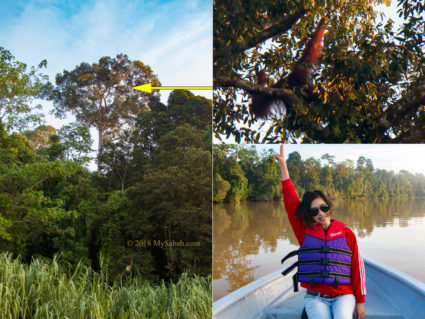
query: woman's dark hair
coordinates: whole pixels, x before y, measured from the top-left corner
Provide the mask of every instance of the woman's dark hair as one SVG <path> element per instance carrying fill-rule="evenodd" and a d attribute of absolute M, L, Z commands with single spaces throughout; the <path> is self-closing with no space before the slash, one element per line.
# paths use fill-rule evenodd
<path fill-rule="evenodd" d="M 310 213 L 311 202 L 315 199 L 319 197 L 323 199 L 330 208 L 329 212 L 332 216 L 334 206 L 330 199 L 326 197 L 322 191 L 318 190 L 311 191 L 306 191 L 296 211 L 296 217 L 301 219 L 304 224 L 310 228 L 314 228 L 314 222 L 313 218 Z"/>

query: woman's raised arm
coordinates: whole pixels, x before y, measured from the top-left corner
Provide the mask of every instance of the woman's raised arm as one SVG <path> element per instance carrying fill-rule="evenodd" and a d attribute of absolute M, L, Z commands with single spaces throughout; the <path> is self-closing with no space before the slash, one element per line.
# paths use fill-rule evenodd
<path fill-rule="evenodd" d="M 280 154 L 276 154 L 274 155 L 276 160 L 278 161 L 281 171 L 282 180 L 284 180 L 289 179 L 289 175 L 288 171 L 284 154 L 284 146 L 283 143 L 280 147 Z"/>

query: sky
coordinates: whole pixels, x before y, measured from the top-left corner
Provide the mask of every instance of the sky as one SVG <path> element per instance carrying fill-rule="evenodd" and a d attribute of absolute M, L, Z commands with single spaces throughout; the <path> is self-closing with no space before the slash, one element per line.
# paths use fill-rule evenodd
<path fill-rule="evenodd" d="M 0 0 L 0 45 L 11 52 L 17 60 L 31 66 L 37 66 L 42 60 L 47 59 L 47 69 L 43 69 L 43 73 L 49 75 L 52 84 L 57 73 L 73 69 L 82 62 L 94 63 L 104 56 L 114 57 L 120 53 L 125 53 L 133 60 L 140 60 L 151 67 L 163 86 L 212 86 L 212 0 L 171 0 L 167 1 L 121 0 Z M 47 114 L 53 107 L 50 102 L 42 102 L 43 109 L 46 114 L 47 123 L 57 128 L 73 120 L 71 116 L 62 122 Z M 170 91 L 161 91 L 161 101 L 166 104 Z M 211 91 L 198 91 L 192 93 L 212 98 Z"/>
<path fill-rule="evenodd" d="M 371 159 L 375 169 L 380 169 L 391 170 L 397 173 L 401 170 L 406 170 L 412 173 L 416 173 L 425 174 L 425 144 L 285 144 L 284 152 L 287 159 L 288 154 L 295 151 L 299 152 L 303 160 L 312 157 L 316 159 L 320 159 L 322 155 L 327 153 L 335 156 L 335 162 L 341 162 L 347 159 L 353 160 L 355 165 L 359 157 L 363 156 L 367 159 Z M 255 145 L 258 152 L 267 151 L 271 149 L 277 154 L 280 150 L 280 145 Z"/>

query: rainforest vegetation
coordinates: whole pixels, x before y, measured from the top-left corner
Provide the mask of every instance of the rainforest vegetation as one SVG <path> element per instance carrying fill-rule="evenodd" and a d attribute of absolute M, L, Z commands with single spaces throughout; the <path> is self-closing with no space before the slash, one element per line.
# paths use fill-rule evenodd
<path fill-rule="evenodd" d="M 211 101 L 182 90 L 172 91 L 166 105 L 160 101 L 158 93 L 152 95 L 130 89 L 145 80 L 160 83 L 151 69 L 139 61 L 132 61 L 122 53 L 115 58 L 104 57 L 94 64 L 82 63 L 73 70 L 58 74 L 54 85 L 42 72 L 47 62 L 43 60 L 38 67 L 30 67 L 16 60 L 8 50 L 0 48 L 0 249 L 5 253 L 0 257 L 1 301 L 0 311 L 17 314 L 22 318 L 38 313 L 44 319 L 49 307 L 40 297 L 48 291 L 58 299 L 47 303 L 66 307 L 57 317 L 78 318 L 76 312 L 86 313 L 90 303 L 105 317 L 114 317 L 122 309 L 131 309 L 121 314 L 132 318 L 134 311 L 143 309 L 141 298 L 156 308 L 161 303 L 165 308 L 152 317 L 166 317 L 170 310 L 192 314 L 181 318 L 202 317 L 192 306 L 187 308 L 178 298 L 200 295 L 196 302 L 205 306 L 201 311 L 209 313 L 211 258 L 211 201 L 207 200 L 211 195 Z M 77 121 L 55 128 L 43 120 L 43 108 L 35 102 L 45 103 L 52 101 L 56 116 L 67 119 L 72 113 Z M 97 131 L 99 148 L 94 153 L 90 129 Z M 13 304 L 19 293 L 30 293 L 17 309 Z M 157 288 L 162 297 L 148 299 L 145 295 Z M 17 278 L 28 281 L 27 286 L 18 288 L 24 282 L 13 282 Z M 79 304 L 81 309 L 68 310 Z M 174 298 L 175 306 L 167 299 Z M 39 290 L 30 290 L 32 284 Z M 58 281 L 62 285 L 53 288 Z M 171 282 L 180 284 L 167 286 Z"/>
<path fill-rule="evenodd" d="M 307 190 L 319 189 L 332 198 L 343 198 L 350 199 L 354 198 L 425 197 L 425 176 L 421 174 L 413 174 L 403 170 L 398 173 L 374 168 L 372 160 L 364 156 L 360 156 L 357 161 L 347 160 L 340 162 L 335 162 L 335 157 L 330 154 L 323 154 L 321 158 L 308 158 L 303 160 L 298 152 L 288 153 L 287 164 L 290 175 L 298 194 L 302 194 Z M 213 151 L 214 157 L 214 183 L 213 190 L 214 202 L 240 201 L 244 200 L 257 201 L 267 201 L 278 200 L 282 199 L 280 170 L 273 157 L 274 151 L 263 152 L 259 154 L 254 146 L 214 145 Z"/>

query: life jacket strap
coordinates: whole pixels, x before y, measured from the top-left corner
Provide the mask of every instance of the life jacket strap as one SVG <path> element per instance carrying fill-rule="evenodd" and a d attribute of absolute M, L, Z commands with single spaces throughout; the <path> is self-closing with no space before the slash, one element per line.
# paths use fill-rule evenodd
<path fill-rule="evenodd" d="M 320 246 L 316 247 L 301 248 L 298 250 L 298 254 L 308 253 L 313 252 L 332 253 L 332 252 L 337 253 L 343 254 L 345 255 L 352 256 L 352 252 L 351 251 L 346 249 L 333 247 L 327 246 Z"/>
<path fill-rule="evenodd" d="M 299 262 L 295 262 L 295 263 L 288 267 L 282 271 L 282 275 L 285 276 L 289 273 L 295 268 L 297 267 Z"/>
<path fill-rule="evenodd" d="M 339 278 L 337 277 L 336 276 L 333 286 L 336 290 L 337 289 L 339 284 Z"/>
<path fill-rule="evenodd" d="M 315 286 L 314 276 L 329 277 L 334 277 L 335 279 L 333 286 L 336 290 L 339 284 L 339 278 L 350 278 L 350 276 L 351 275 L 342 273 L 326 271 L 315 271 L 313 272 L 297 272 L 292 278 L 293 282 L 293 286 L 294 292 L 298 292 L 299 290 L 298 280 L 298 276 L 306 276 L 310 277 L 309 279 L 309 283 L 311 288 L 314 288 Z M 290 266 L 296 268 L 292 266 L 296 265 L 294 264 Z M 285 274 L 281 273 L 285 276 L 287 273 Z"/>
<path fill-rule="evenodd" d="M 327 258 L 316 258 L 314 259 L 308 259 L 300 260 L 298 261 L 299 265 L 307 265 L 311 264 L 318 265 L 333 265 L 346 267 L 351 268 L 351 263 Z"/>
<path fill-rule="evenodd" d="M 297 276 L 303 276 L 308 277 L 312 276 L 323 277 L 329 277 L 342 278 L 349 279 L 351 278 L 350 274 L 342 273 L 325 270 L 317 271 L 301 271 L 297 272 Z"/>
<path fill-rule="evenodd" d="M 299 289 L 298 284 L 297 276 L 296 274 L 292 277 L 293 283 L 294 292 L 298 292 Z"/>
<path fill-rule="evenodd" d="M 289 253 L 284 257 L 282 258 L 281 263 L 282 264 L 288 259 L 294 256 L 298 255 L 299 249 L 297 250 L 295 250 Z"/>
<path fill-rule="evenodd" d="M 349 250 L 327 246 L 318 246 L 320 247 L 315 247 L 301 248 L 297 250 L 292 251 L 282 258 L 281 263 L 282 264 L 288 259 L 292 257 L 296 256 L 300 254 L 314 252 L 338 253 L 350 256 L 352 256 L 352 252 Z"/>
<path fill-rule="evenodd" d="M 310 276 L 310 280 L 309 281 L 311 289 L 312 288 L 314 288 L 315 287 L 314 276 Z"/>

